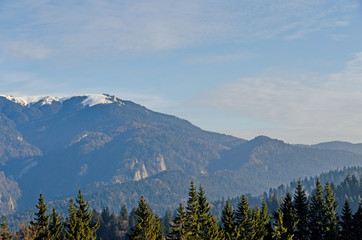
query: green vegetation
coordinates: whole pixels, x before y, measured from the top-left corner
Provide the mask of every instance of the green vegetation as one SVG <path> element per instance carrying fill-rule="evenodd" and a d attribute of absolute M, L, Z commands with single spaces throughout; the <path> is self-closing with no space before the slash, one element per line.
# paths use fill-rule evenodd
<path fill-rule="evenodd" d="M 314 190 L 308 199 L 299 180 L 297 184 L 297 189 L 293 195 L 289 192 L 279 200 L 280 204 L 272 214 L 268 213 L 267 201 L 263 200 L 261 206 L 250 206 L 247 196 L 242 195 L 237 206 L 234 210 L 228 200 L 224 206 L 220 222 L 211 211 L 212 205 L 207 201 L 206 194 L 202 186 L 197 189 L 191 181 L 185 206 L 180 202 L 172 220 L 170 211 L 167 211 L 163 219 L 154 213 L 144 196 L 140 197 L 137 205 L 129 215 L 125 204 L 121 209 L 120 214 L 110 213 L 109 208 L 104 208 L 100 214 L 95 210 L 91 211 L 88 203 L 84 198 L 80 190 L 75 201 L 70 199 L 68 210 L 68 215 L 63 222 L 53 206 L 52 214 L 47 214 L 47 205 L 41 193 L 36 206 L 37 211 L 30 225 L 21 225 L 16 232 L 10 233 L 5 217 L 3 215 L 0 233 L 1 239 L 42 239 L 49 240 L 98 239 L 121 240 L 129 239 L 150 240 L 180 239 L 185 240 L 203 239 L 226 240 L 268 240 L 272 239 L 279 240 L 342 240 L 346 239 L 353 240 L 360 239 L 361 233 L 362 211 L 362 198 L 355 213 L 350 208 L 348 200 L 344 202 L 341 215 L 336 212 L 337 203 L 332 185 L 327 182 L 323 187 L 320 180 L 316 179 Z M 347 185 L 343 183 L 352 179 L 349 175 L 336 189 L 340 190 Z M 359 196 L 361 188 L 356 188 Z"/>

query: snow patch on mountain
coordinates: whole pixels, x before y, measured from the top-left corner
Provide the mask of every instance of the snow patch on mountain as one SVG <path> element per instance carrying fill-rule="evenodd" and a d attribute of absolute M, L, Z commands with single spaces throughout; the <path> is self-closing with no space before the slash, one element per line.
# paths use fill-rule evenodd
<path fill-rule="evenodd" d="M 21 105 L 23 106 L 30 107 L 35 104 L 38 103 L 42 106 L 46 105 L 50 105 L 56 102 L 62 103 L 67 100 L 72 98 L 74 97 L 61 97 L 63 98 L 48 96 L 45 97 L 41 96 L 34 96 L 16 97 L 8 95 L 0 95 L 0 97 L 4 97 L 8 100 Z M 85 99 L 81 102 L 85 108 L 86 106 L 91 107 L 100 104 L 108 104 L 112 103 L 117 102 L 121 105 L 125 104 L 122 102 L 114 96 L 111 96 L 107 94 L 86 94 L 88 95 L 74 96 L 75 97 L 85 97 Z"/>
<path fill-rule="evenodd" d="M 88 97 L 82 102 L 82 103 L 84 107 L 87 106 L 91 107 L 98 104 L 108 104 L 116 102 L 120 102 L 122 105 L 123 103 L 119 101 L 118 100 L 115 96 L 111 96 L 107 94 L 89 94 L 84 96 Z"/>

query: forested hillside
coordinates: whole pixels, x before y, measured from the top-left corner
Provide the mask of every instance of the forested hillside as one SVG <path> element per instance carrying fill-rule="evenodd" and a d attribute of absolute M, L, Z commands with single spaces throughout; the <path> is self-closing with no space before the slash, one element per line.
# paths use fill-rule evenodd
<path fill-rule="evenodd" d="M 280 201 L 280 205 L 273 212 L 268 206 L 267 201 L 263 201 L 259 206 L 250 206 L 247 197 L 243 195 L 234 209 L 227 200 L 222 211 L 221 218 L 217 219 L 211 212 L 211 206 L 208 202 L 205 192 L 201 185 L 198 189 L 192 181 L 188 191 L 188 195 L 184 204 L 180 202 L 173 218 L 170 211 L 167 211 L 163 218 L 153 212 L 145 197 L 141 196 L 137 204 L 129 214 L 126 207 L 122 207 L 119 214 L 111 213 L 108 208 L 103 208 L 102 212 L 92 211 L 80 190 L 75 200 L 71 198 L 68 204 L 68 216 L 63 220 L 53 206 L 50 214 L 48 205 L 40 193 L 33 220 L 20 226 L 19 230 L 13 232 L 9 229 L 6 218 L 2 218 L 0 233 L 3 239 L 62 239 L 106 239 L 111 240 L 134 239 L 183 239 L 187 240 L 198 239 L 246 239 L 251 240 L 270 239 L 331 240 L 359 240 L 362 233 L 362 199 L 359 200 L 358 208 L 354 211 L 350 208 L 349 200 L 345 200 L 342 204 L 336 201 L 334 189 L 340 193 L 357 195 L 360 199 L 361 188 L 360 179 L 355 187 L 349 185 L 354 177 L 349 176 L 339 185 L 333 187 L 328 182 L 323 186 L 317 177 L 315 184 L 315 188 L 308 198 L 300 180 L 298 181 L 296 191 L 292 194 L 288 192 Z M 343 206 L 340 215 L 335 211 L 338 204 Z"/>

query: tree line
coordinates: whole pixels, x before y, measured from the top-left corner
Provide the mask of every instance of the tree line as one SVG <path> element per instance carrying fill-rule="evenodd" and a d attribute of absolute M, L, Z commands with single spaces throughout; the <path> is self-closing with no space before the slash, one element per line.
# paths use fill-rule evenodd
<path fill-rule="evenodd" d="M 24 224 L 15 232 L 10 232 L 8 225 L 4 216 L 0 225 L 0 239 L 9 240 L 28 239 L 61 240 L 90 240 L 94 239 L 115 240 L 128 239 L 151 240 L 162 240 L 166 239 L 173 240 L 213 239 L 232 240 L 267 240 L 271 239 L 282 240 L 360 240 L 362 235 L 362 202 L 360 198 L 358 209 L 353 213 L 347 199 L 344 204 L 340 215 L 336 213 L 337 203 L 331 185 L 327 182 L 324 187 L 317 178 L 315 188 L 309 199 L 299 180 L 294 194 L 287 192 L 276 211 L 269 213 L 266 201 L 262 201 L 261 206 L 251 207 L 245 194 L 241 198 L 237 206 L 234 210 L 227 200 L 219 220 L 211 212 L 211 206 L 208 202 L 205 192 L 201 185 L 197 189 L 191 181 L 188 193 L 188 198 L 185 204 L 180 203 L 176 210 L 173 219 L 169 210 L 163 219 L 153 212 L 145 198 L 141 196 L 137 205 L 129 215 L 124 205 L 119 215 L 110 214 L 109 209 L 105 207 L 100 214 L 95 210 L 90 209 L 80 190 L 75 200 L 71 199 L 68 208 L 68 216 L 63 220 L 53 207 L 51 213 L 47 215 L 47 206 L 41 193 L 36 206 L 37 210 L 32 221 L 28 224 Z"/>

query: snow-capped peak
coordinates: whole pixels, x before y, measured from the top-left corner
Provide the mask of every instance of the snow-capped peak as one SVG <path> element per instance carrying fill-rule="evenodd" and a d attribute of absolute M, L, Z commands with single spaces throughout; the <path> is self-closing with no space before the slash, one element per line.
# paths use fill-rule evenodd
<path fill-rule="evenodd" d="M 82 101 L 83 106 L 87 106 L 91 107 L 98 104 L 108 104 L 116 102 L 120 102 L 115 96 L 111 96 L 107 94 L 89 94 L 84 96 L 88 97 L 86 99 Z"/>
<path fill-rule="evenodd" d="M 0 95 L 0 97 L 4 97 L 8 100 L 21 105 L 29 107 L 37 103 L 41 106 L 46 105 L 50 105 L 56 102 L 62 103 L 67 100 L 74 97 L 60 97 L 62 98 L 57 97 L 45 96 L 47 97 L 40 96 L 36 96 L 16 97 L 8 95 Z M 73 96 L 76 97 L 85 97 L 85 99 L 81 102 L 85 108 L 86 106 L 91 107 L 100 104 L 108 104 L 112 103 L 117 102 L 123 106 L 123 102 L 122 102 L 114 96 L 111 96 L 107 94 L 85 94 L 87 95 Z"/>

